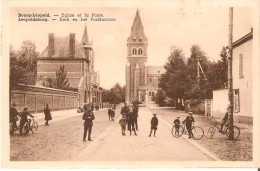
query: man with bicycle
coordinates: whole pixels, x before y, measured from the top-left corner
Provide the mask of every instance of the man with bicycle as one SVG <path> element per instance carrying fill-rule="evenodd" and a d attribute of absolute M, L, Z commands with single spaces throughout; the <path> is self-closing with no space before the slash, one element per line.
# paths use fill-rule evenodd
<path fill-rule="evenodd" d="M 186 127 L 188 131 L 189 137 L 190 138 L 194 137 L 193 136 L 192 129 L 192 125 L 195 121 L 192 115 L 192 112 L 189 112 L 189 114 L 185 120 L 184 119 L 183 124 L 185 122 L 186 123 Z"/>
<path fill-rule="evenodd" d="M 13 124 L 12 131 L 11 133 L 13 134 L 14 129 L 18 127 L 17 126 L 16 121 L 18 121 L 18 117 L 16 116 L 20 116 L 16 108 L 16 104 L 14 103 L 13 103 L 11 108 L 10 109 L 10 116 L 9 120 L 10 118 L 9 122 Z"/>
<path fill-rule="evenodd" d="M 29 116 L 33 118 L 35 117 L 27 111 L 29 109 L 27 108 L 29 107 L 25 106 L 23 111 L 20 116 L 21 116 L 20 125 L 20 133 L 22 136 L 22 129 L 24 125 L 28 120 L 27 116 Z"/>
<path fill-rule="evenodd" d="M 219 132 L 222 133 L 224 125 L 228 123 L 229 116 L 231 112 L 231 106 L 228 106 L 227 108 L 227 112 L 226 112 L 224 117 L 221 122 L 221 130 L 220 128 Z"/>

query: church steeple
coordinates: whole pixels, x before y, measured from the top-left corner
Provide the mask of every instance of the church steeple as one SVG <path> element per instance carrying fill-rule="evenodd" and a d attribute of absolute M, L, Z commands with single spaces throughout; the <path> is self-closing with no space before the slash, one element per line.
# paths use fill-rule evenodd
<path fill-rule="evenodd" d="M 91 44 L 89 42 L 87 30 L 87 26 L 85 24 L 85 29 L 83 35 L 81 43 L 81 45 L 86 45 Z"/>
<path fill-rule="evenodd" d="M 127 41 L 130 42 L 147 42 L 148 40 L 146 36 L 145 37 L 144 29 L 141 19 L 139 12 L 139 10 L 137 9 L 133 24 L 131 28 L 131 31 L 130 36 L 129 36 Z"/>

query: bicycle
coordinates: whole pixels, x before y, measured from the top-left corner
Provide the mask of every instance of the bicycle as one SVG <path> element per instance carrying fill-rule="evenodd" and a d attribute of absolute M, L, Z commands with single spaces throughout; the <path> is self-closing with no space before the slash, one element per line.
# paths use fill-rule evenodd
<path fill-rule="evenodd" d="M 23 126 L 22 130 L 22 134 L 26 136 L 27 134 L 28 136 L 30 129 L 33 134 L 36 133 L 36 132 L 38 128 L 38 124 L 35 120 L 34 118 L 30 119 L 27 119 L 27 121 Z"/>
<path fill-rule="evenodd" d="M 226 125 L 228 125 L 228 123 L 224 125 L 225 127 L 224 126 L 224 131 L 220 132 L 221 130 L 221 126 L 220 128 L 221 122 L 217 121 L 216 119 L 212 117 L 213 119 L 213 126 L 212 126 L 208 129 L 207 136 L 208 138 L 212 138 L 216 131 L 217 129 L 222 135 L 225 134 L 228 138 L 229 136 L 230 128 Z M 238 139 L 240 135 L 240 129 L 236 126 L 234 124 L 233 128 L 234 134 L 234 139 Z"/>
<path fill-rule="evenodd" d="M 178 138 L 183 135 L 183 133 L 189 134 L 188 133 L 188 131 L 186 129 L 186 124 L 184 123 L 181 125 L 173 125 L 172 130 L 172 135 L 176 138 Z M 201 127 L 197 126 L 194 126 L 193 124 L 192 129 L 193 137 L 191 137 L 195 140 L 198 140 L 202 138 L 204 135 L 204 131 Z"/>

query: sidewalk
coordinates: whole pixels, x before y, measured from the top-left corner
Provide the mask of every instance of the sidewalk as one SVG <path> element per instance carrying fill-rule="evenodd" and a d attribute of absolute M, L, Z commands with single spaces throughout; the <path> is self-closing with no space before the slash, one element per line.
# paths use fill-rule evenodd
<path fill-rule="evenodd" d="M 48 122 L 50 122 L 51 123 L 66 119 L 71 118 L 77 116 L 83 115 L 83 111 L 82 113 L 77 113 L 77 109 L 72 109 L 68 110 L 54 111 L 51 111 L 52 116 L 52 120 Z M 45 123 L 45 116 L 43 112 L 42 113 L 32 114 L 37 117 L 36 120 L 38 123 L 38 125 L 44 125 Z M 100 111 L 108 109 L 106 108 L 102 108 L 104 109 L 100 109 L 97 111 L 95 110 L 93 111 L 94 113 Z"/>

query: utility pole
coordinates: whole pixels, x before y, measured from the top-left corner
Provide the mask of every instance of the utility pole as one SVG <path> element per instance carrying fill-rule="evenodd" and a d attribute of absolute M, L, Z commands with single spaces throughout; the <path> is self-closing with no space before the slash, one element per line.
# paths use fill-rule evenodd
<path fill-rule="evenodd" d="M 229 10 L 229 48 L 228 65 L 228 98 L 230 107 L 230 111 L 231 113 L 229 117 L 230 117 L 229 130 L 229 140 L 234 140 L 234 136 L 233 121 L 233 100 L 234 102 L 233 95 L 233 83 L 232 68 L 233 50 L 232 51 L 233 35 L 233 7 L 230 7 Z"/>

